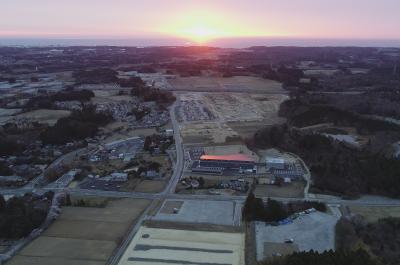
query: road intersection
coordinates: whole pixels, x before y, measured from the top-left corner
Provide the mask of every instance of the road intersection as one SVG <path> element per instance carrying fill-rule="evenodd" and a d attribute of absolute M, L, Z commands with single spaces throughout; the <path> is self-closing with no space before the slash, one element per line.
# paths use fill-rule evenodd
<path fill-rule="evenodd" d="M 0 190 L 0 194 L 5 195 L 10 195 L 19 196 L 29 192 L 43 193 L 47 191 L 53 191 L 57 194 L 66 192 L 72 195 L 102 197 L 147 199 L 153 202 L 147 207 L 129 230 L 128 234 L 109 260 L 108 264 L 113 265 L 117 264 L 134 236 L 142 224 L 146 220 L 149 210 L 155 207 L 155 202 L 168 199 L 179 200 L 196 200 L 219 201 L 233 201 L 240 203 L 245 202 L 246 196 L 212 195 L 175 194 L 175 188 L 182 176 L 184 167 L 184 151 L 179 124 L 175 115 L 175 106 L 179 103 L 178 99 L 170 108 L 170 115 L 174 133 L 174 138 L 176 149 L 176 160 L 171 178 L 164 191 L 157 193 L 124 192 L 116 191 L 90 190 L 75 188 L 58 188 L 54 186 L 47 186 L 40 188 L 36 188 L 40 181 L 41 176 L 37 178 L 30 184 L 18 189 L 6 189 Z M 363 206 L 400 206 L 400 200 L 376 196 L 365 196 L 355 200 L 346 200 L 336 197 L 322 197 L 314 198 L 308 195 L 308 187 L 304 198 L 270 197 L 281 202 L 286 202 L 302 200 L 317 201 L 325 203 L 329 205 L 344 206 L 358 205 Z M 262 199 L 267 199 L 267 196 Z M 60 159 L 55 161 L 61 161 Z"/>

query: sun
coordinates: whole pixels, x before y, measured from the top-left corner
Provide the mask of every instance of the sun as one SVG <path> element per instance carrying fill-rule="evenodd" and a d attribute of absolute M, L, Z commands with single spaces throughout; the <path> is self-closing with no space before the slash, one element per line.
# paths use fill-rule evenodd
<path fill-rule="evenodd" d="M 177 36 L 198 44 L 204 44 L 214 39 L 221 38 L 229 36 L 233 36 L 237 33 L 232 25 L 227 23 L 225 19 L 219 15 L 214 14 L 210 12 L 205 12 L 199 11 L 195 12 L 187 13 L 182 16 L 178 16 L 174 18 L 175 19 L 168 24 L 163 26 L 163 32 Z"/>
<path fill-rule="evenodd" d="M 160 25 L 160 32 L 185 39 L 192 43 L 195 43 L 200 45 L 205 44 L 217 39 L 236 37 L 257 36 L 264 36 L 265 34 L 257 31 L 254 27 L 245 25 L 244 23 L 219 11 L 205 10 L 182 12 L 172 18 L 167 23 Z"/>
<path fill-rule="evenodd" d="M 184 30 L 182 35 L 194 42 L 201 44 L 205 43 L 215 38 L 217 38 L 222 35 L 223 35 L 215 29 L 211 27 L 202 25 L 195 25 L 193 26 L 188 28 Z"/>

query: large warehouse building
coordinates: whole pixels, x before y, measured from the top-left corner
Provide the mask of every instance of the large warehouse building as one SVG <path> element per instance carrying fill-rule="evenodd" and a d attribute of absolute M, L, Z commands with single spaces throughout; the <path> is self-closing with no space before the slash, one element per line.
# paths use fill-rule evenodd
<path fill-rule="evenodd" d="M 213 173 L 217 173 L 222 174 L 225 170 L 232 171 L 237 171 L 241 173 L 256 173 L 256 161 L 252 157 L 242 154 L 234 154 L 232 155 L 202 155 L 197 163 L 193 164 L 192 171 L 196 172 Z"/>

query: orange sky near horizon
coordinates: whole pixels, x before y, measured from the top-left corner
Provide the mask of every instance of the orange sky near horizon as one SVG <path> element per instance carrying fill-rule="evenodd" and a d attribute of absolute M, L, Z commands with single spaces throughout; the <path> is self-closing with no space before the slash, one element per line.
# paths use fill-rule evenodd
<path fill-rule="evenodd" d="M 2 15 L 0 19 L 0 37 L 76 37 L 99 38 L 176 37 L 183 38 L 196 43 L 203 43 L 213 39 L 235 37 L 290 37 L 313 38 L 345 38 L 400 39 L 400 17 L 397 12 L 400 8 L 400 0 L 339 0 L 333 1 L 311 0 L 250 0 L 246 1 L 236 0 L 195 0 L 191 1 L 177 0 L 149 0 L 145 1 L 117 0 L 110 1 L 106 0 L 36 0 L 34 5 L 31 0 L 2 0 Z"/>

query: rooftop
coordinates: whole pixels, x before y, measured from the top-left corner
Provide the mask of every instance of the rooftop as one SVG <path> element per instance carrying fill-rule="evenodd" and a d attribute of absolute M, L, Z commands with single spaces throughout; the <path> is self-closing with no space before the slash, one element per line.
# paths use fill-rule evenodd
<path fill-rule="evenodd" d="M 251 157 L 247 155 L 243 154 L 232 154 L 230 155 L 202 155 L 200 158 L 200 160 L 210 160 L 229 161 L 242 161 L 251 162 L 255 162 L 255 160 Z"/>
<path fill-rule="evenodd" d="M 266 158 L 266 162 L 269 163 L 277 163 L 281 164 L 285 163 L 285 160 L 282 158 Z"/>

